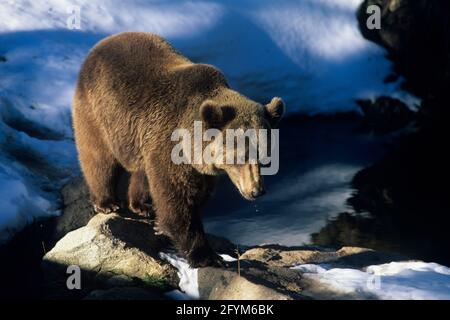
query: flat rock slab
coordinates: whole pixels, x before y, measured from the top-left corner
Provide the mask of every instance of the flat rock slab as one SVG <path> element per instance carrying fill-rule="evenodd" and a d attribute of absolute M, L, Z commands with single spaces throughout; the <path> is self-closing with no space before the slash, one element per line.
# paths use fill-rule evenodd
<path fill-rule="evenodd" d="M 343 247 L 338 250 L 334 250 L 325 248 L 305 246 L 299 247 L 288 247 L 276 245 L 264 245 L 251 248 L 241 255 L 241 259 L 258 261 L 273 267 L 291 267 L 298 264 L 318 264 L 325 263 L 334 267 L 346 267 L 359 269 L 372 264 L 380 264 L 395 261 L 405 260 L 405 257 L 397 254 L 389 254 L 365 248 L 355 247 Z"/>
<path fill-rule="evenodd" d="M 250 261 L 242 260 L 238 269 L 236 261 L 226 269 L 207 267 L 198 270 L 198 282 L 200 298 L 210 300 L 286 300 L 301 299 L 306 298 L 302 295 L 301 283 L 302 275 L 297 271 L 285 268 L 270 267 L 256 261 Z"/>

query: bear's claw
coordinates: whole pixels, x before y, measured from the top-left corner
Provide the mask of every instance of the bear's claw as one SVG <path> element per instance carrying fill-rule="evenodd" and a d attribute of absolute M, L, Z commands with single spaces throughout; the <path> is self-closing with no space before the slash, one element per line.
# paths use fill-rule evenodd
<path fill-rule="evenodd" d="M 160 228 L 157 222 L 155 220 L 153 228 L 154 232 L 155 230 L 154 234 L 157 235 L 163 235 L 168 236 L 168 234 L 167 234 L 161 229 Z"/>
<path fill-rule="evenodd" d="M 96 205 L 94 204 L 93 206 L 96 213 L 108 214 L 116 211 L 120 209 L 120 207 L 119 206 L 115 204 L 103 205 L 102 206 Z"/>
<path fill-rule="evenodd" d="M 152 214 L 153 210 L 151 205 L 144 203 L 138 203 L 134 202 L 129 204 L 129 209 L 134 213 L 142 217 L 148 217 L 152 216 Z"/>

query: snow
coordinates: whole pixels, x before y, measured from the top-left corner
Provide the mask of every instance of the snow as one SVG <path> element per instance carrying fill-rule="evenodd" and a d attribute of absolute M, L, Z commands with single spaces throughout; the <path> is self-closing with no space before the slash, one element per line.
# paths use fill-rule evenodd
<path fill-rule="evenodd" d="M 318 281 L 336 291 L 347 294 L 352 294 L 359 298 L 372 298 L 390 300 L 450 300 L 450 268 L 434 263 L 429 263 L 418 261 L 408 261 L 404 262 L 393 262 L 385 264 L 369 266 L 362 270 L 343 268 L 331 268 L 325 265 L 303 264 L 291 268 L 301 271 L 305 276 Z"/>
<path fill-rule="evenodd" d="M 372 98 L 381 94 L 402 97 L 411 103 L 416 100 L 399 89 L 399 83 L 384 84 L 383 79 L 391 72 L 391 63 L 385 59 L 383 49 L 363 39 L 357 28 L 355 11 L 361 0 L 288 0 L 281 3 L 267 0 L 226 1 L 151 1 L 133 0 L 125 2 L 117 0 L 90 1 L 86 0 L 3 0 L 0 5 L 0 56 L 7 58 L 5 62 L 0 61 L 0 195 L 0 244 L 26 224 L 41 216 L 59 214 L 58 191 L 71 176 L 80 174 L 71 125 L 70 109 L 78 70 L 89 49 L 104 36 L 123 31 L 143 31 L 154 32 L 168 39 L 176 48 L 196 62 L 212 63 L 222 69 L 233 87 L 256 100 L 267 103 L 275 94 L 284 98 L 290 112 L 299 111 L 312 113 L 344 111 L 357 108 L 353 102 L 355 98 Z M 78 7 L 80 14 L 80 30 L 72 30 L 67 27 Z"/>
<path fill-rule="evenodd" d="M 71 47 L 64 47 L 57 43 L 57 39 L 50 45 L 44 35 L 34 35 L 0 34 L 0 55 L 6 56 L 7 61 L 0 64 L 0 101 L 0 203 L 2 211 L 0 215 L 0 243 L 4 242 L 16 231 L 36 218 L 59 213 L 58 192 L 65 181 L 79 172 L 71 128 L 70 104 L 76 72 L 82 56 L 76 54 L 79 50 L 72 50 L 71 57 L 66 57 L 66 52 Z M 75 66 L 72 61 L 79 57 Z"/>
<path fill-rule="evenodd" d="M 177 256 L 177 255 L 170 253 L 160 253 L 160 257 L 168 262 L 178 270 L 178 275 L 180 279 L 179 286 L 180 290 L 173 290 L 167 293 L 166 292 L 166 296 L 172 299 L 177 300 L 186 300 L 199 299 L 198 276 L 198 268 L 191 268 L 186 260 Z M 228 262 L 232 262 L 238 260 L 226 254 L 220 254 L 224 261 Z"/>
<path fill-rule="evenodd" d="M 222 254 L 220 255 L 225 262 L 232 262 L 237 261 L 237 259 L 229 255 L 226 254 Z"/>
<path fill-rule="evenodd" d="M 180 290 L 181 288 L 181 294 L 175 290 L 168 295 L 174 299 L 199 299 L 198 276 L 198 268 L 191 268 L 186 260 L 175 255 L 171 253 L 160 253 L 160 257 L 168 262 L 175 267 L 178 271 L 178 275 L 180 280 L 179 285 Z"/>

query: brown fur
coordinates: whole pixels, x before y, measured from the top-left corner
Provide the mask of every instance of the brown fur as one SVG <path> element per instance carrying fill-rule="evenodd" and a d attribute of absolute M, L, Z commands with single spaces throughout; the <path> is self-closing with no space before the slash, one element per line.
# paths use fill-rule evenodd
<path fill-rule="evenodd" d="M 92 202 L 98 212 L 109 212 L 118 209 L 114 191 L 117 170 L 121 167 L 131 173 L 128 196 L 130 209 L 138 214 L 147 214 L 149 209 L 146 201 L 150 192 L 159 230 L 170 237 L 181 253 L 185 255 L 193 266 L 213 264 L 218 258 L 206 241 L 200 217 L 200 208 L 208 198 L 214 185 L 215 175 L 229 170 L 212 166 L 174 164 L 170 157 L 174 142 L 170 141 L 171 133 L 178 128 L 192 128 L 194 120 L 203 120 L 215 127 L 228 126 L 241 128 L 244 118 L 247 124 L 261 127 L 263 123 L 275 119 L 283 104 L 277 100 L 265 107 L 230 89 L 222 73 L 212 66 L 193 63 L 178 53 L 163 38 L 147 33 L 123 33 L 102 40 L 92 50 L 81 68 L 74 100 L 73 115 L 75 136 L 81 167 L 90 190 Z M 228 118 L 222 105 L 233 110 Z"/>

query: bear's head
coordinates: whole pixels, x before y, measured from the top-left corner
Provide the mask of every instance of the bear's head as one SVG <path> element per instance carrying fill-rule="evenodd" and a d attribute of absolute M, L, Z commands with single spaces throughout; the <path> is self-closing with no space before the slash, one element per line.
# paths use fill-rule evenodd
<path fill-rule="evenodd" d="M 200 116 L 204 125 L 206 140 L 203 145 L 208 164 L 201 166 L 200 171 L 207 174 L 213 174 L 226 173 L 244 198 L 248 200 L 253 200 L 265 193 L 264 183 L 261 173 L 261 154 L 269 155 L 271 148 L 270 140 L 272 128 L 276 128 L 285 110 L 285 106 L 282 100 L 277 97 L 273 98 L 270 103 L 264 105 L 257 103 L 239 95 L 229 99 L 217 99 L 204 101 L 200 108 Z"/>

